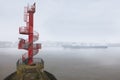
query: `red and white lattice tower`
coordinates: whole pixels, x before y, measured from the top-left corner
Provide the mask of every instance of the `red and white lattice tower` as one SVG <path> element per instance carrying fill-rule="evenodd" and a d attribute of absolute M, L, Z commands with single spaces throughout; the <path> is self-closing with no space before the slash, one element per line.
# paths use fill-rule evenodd
<path fill-rule="evenodd" d="M 36 9 L 35 2 L 33 5 L 25 7 L 24 16 L 24 21 L 26 22 L 26 26 L 24 27 L 20 27 L 19 29 L 19 33 L 24 35 L 28 35 L 28 39 L 27 40 L 20 38 L 20 40 L 18 46 L 19 49 L 23 49 L 28 50 L 28 53 L 23 54 L 22 57 L 22 61 L 28 64 L 32 64 L 33 62 L 33 56 L 37 54 L 38 53 L 40 48 L 41 48 L 41 44 L 39 43 L 33 44 L 33 42 L 37 41 L 39 37 L 39 34 L 36 32 L 34 31 L 33 33 L 33 29 L 34 25 L 33 26 L 34 19 L 35 7 Z"/>

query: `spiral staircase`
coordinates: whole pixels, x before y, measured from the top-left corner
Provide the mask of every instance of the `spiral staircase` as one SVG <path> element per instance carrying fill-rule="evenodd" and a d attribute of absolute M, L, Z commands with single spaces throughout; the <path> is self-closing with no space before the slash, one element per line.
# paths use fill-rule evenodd
<path fill-rule="evenodd" d="M 30 6 L 26 7 L 25 6 L 24 17 L 24 21 L 26 22 L 26 26 L 24 27 L 20 27 L 19 29 L 19 33 L 24 35 L 28 35 L 28 40 L 26 40 L 22 38 L 21 37 L 18 45 L 19 50 L 20 49 L 23 49 L 28 50 L 28 53 L 23 54 L 22 57 L 22 61 L 26 63 L 27 64 L 32 64 L 33 62 L 33 56 L 37 54 L 39 51 L 40 48 L 41 50 L 41 44 L 39 43 L 34 44 L 33 42 L 37 41 L 39 38 L 39 33 L 35 31 L 33 33 L 33 15 L 35 12 L 35 4 L 33 4 L 33 5 L 29 7 Z"/>
<path fill-rule="evenodd" d="M 39 39 L 39 33 L 35 31 L 33 31 L 34 24 L 33 26 L 34 19 L 35 7 L 35 3 L 31 6 L 29 6 L 25 7 L 24 16 L 24 21 L 26 22 L 26 26 L 24 27 L 19 27 L 19 34 L 26 35 L 28 36 L 28 39 L 19 38 L 20 40 L 19 39 L 18 49 L 23 49 L 28 51 L 28 52 L 23 54 L 21 60 L 20 58 L 17 62 L 17 80 L 51 80 L 47 75 L 45 71 L 44 70 L 44 61 L 40 58 L 33 58 L 34 54 L 35 56 L 39 51 L 40 48 L 41 50 L 41 44 L 39 43 L 33 43 Z"/>
<path fill-rule="evenodd" d="M 28 37 L 28 39 L 18 38 L 20 39 L 18 45 L 18 49 L 23 49 L 28 51 L 28 52 L 23 54 L 22 57 L 23 58 L 18 59 L 18 60 L 16 64 L 16 68 L 17 70 L 13 73 L 9 75 L 9 76 L 4 79 L 5 80 L 57 80 L 52 74 L 44 70 L 44 61 L 40 58 L 33 58 L 34 54 L 35 56 L 39 51 L 40 48 L 41 50 L 41 44 L 39 43 L 33 43 L 39 39 L 39 35 L 38 32 L 34 31 L 33 30 L 33 26 L 34 28 L 33 24 L 34 20 L 33 22 L 34 15 L 33 15 L 35 12 L 35 3 L 31 6 L 29 6 L 25 7 L 24 16 L 24 21 L 26 22 L 26 26 L 24 27 L 20 27 L 19 29 L 19 33 L 23 35 L 27 35 Z"/>

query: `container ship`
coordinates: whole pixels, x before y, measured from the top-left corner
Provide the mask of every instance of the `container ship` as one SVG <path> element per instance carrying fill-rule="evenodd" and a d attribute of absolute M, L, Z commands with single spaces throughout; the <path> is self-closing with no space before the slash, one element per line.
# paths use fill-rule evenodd
<path fill-rule="evenodd" d="M 98 49 L 96 48 L 101 49 L 105 49 L 109 47 L 106 45 L 63 45 L 61 46 L 65 49 L 69 48 L 67 49 L 86 49 L 91 48 L 92 49 L 93 48 Z"/>

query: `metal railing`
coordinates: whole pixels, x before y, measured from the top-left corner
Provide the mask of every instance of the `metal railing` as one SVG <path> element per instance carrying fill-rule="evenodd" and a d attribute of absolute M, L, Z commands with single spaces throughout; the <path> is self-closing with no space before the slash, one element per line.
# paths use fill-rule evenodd
<path fill-rule="evenodd" d="M 33 58 L 33 64 L 37 64 L 38 63 L 44 65 L 44 62 L 42 58 Z M 28 60 L 29 59 L 25 59 L 24 61 L 21 59 L 19 59 L 16 64 L 17 68 L 19 65 L 26 65 Z"/>

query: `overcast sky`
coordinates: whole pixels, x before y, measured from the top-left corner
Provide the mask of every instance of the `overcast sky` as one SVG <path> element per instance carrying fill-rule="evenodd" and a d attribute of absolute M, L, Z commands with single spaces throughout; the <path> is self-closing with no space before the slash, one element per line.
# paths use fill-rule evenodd
<path fill-rule="evenodd" d="M 23 36 L 18 34 L 18 29 L 20 26 L 24 26 L 25 24 L 23 20 L 23 16 L 24 8 L 28 3 L 31 4 L 34 2 L 36 2 L 36 7 L 37 9 L 35 15 L 35 26 L 34 30 L 35 30 L 40 33 L 40 40 L 38 41 L 67 41 L 86 42 L 120 42 L 120 0 L 0 0 L 0 41 L 18 41 L 18 37 L 22 37 Z"/>

